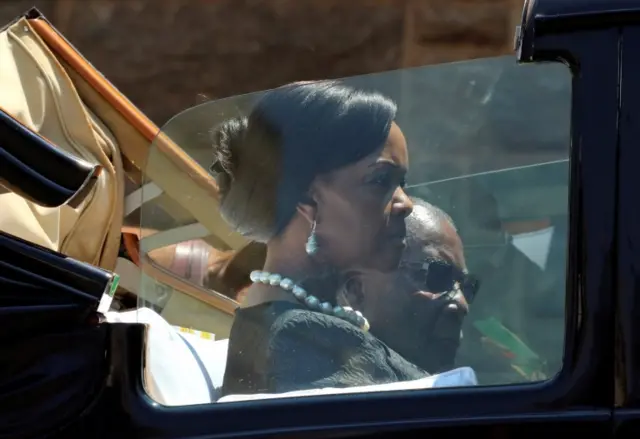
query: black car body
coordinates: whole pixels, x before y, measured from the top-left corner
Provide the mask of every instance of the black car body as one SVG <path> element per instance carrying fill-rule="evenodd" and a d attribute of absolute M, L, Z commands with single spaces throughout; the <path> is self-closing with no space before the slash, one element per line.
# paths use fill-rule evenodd
<path fill-rule="evenodd" d="M 145 390 L 145 348 L 147 328 L 144 324 L 98 323 L 83 313 L 65 328 L 65 315 L 48 314 L 52 323 L 37 314 L 21 316 L 34 322 L 26 329 L 10 316 L 23 310 L 3 305 L 0 337 L 5 338 L 0 349 L 0 370 L 5 370 L 0 379 L 0 437 L 71 437 L 208 438 L 254 437 L 401 437 L 410 436 L 536 437 L 562 435 L 631 438 L 640 433 L 639 322 L 636 312 L 640 265 L 640 204 L 637 200 L 640 125 L 640 3 L 622 0 L 530 0 L 525 5 L 521 22 L 514 39 L 519 64 L 560 63 L 570 68 L 571 84 L 568 215 L 566 254 L 566 286 L 564 350 L 560 372 L 544 381 L 495 386 L 323 396 L 300 399 L 286 398 L 255 404 L 251 402 L 173 407 L 157 404 Z M 82 304 L 70 299 L 68 304 L 92 311 L 98 303 Z M 39 376 L 39 381 L 26 384 L 20 371 L 27 377 Z M 163 128 L 175 139 L 180 133 Z M 31 12 L 30 19 L 39 19 L 37 12 Z M 11 330 L 18 336 L 6 338 Z"/>

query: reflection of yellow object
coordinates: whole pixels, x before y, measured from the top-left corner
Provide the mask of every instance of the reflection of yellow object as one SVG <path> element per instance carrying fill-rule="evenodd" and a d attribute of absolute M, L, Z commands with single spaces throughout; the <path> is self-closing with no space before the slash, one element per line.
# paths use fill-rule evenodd
<path fill-rule="evenodd" d="M 511 367 L 522 376 L 526 378 L 528 378 L 527 374 L 522 370 L 519 366 L 515 365 L 512 364 Z"/>
<path fill-rule="evenodd" d="M 513 364 L 510 366 L 519 374 L 526 379 L 530 381 L 542 381 L 547 379 L 547 375 L 538 370 L 533 370 L 532 372 L 528 373 L 522 368 L 517 365 Z"/>
<path fill-rule="evenodd" d="M 175 327 L 179 332 L 184 333 L 191 334 L 197 336 L 202 339 L 215 341 L 215 334 L 213 334 L 209 332 L 196 330 L 192 328 L 189 328 L 177 326 Z"/>

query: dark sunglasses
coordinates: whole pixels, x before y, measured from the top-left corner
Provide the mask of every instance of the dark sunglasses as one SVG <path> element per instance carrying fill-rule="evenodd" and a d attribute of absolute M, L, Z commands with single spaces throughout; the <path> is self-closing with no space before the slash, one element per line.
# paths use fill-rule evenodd
<path fill-rule="evenodd" d="M 479 280 L 474 276 L 464 272 L 454 265 L 448 262 L 441 260 L 429 260 L 419 263 L 400 263 L 399 270 L 409 277 L 419 288 L 432 293 L 446 293 L 454 291 L 457 283 L 467 302 L 471 303 L 475 297 L 479 288 L 480 284 Z"/>

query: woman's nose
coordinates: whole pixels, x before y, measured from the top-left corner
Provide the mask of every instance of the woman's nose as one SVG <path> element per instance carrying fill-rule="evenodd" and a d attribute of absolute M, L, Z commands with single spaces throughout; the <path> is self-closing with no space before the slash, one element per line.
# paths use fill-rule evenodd
<path fill-rule="evenodd" d="M 409 216 L 413 210 L 413 203 L 410 198 L 405 192 L 402 188 L 398 187 L 394 193 L 392 201 L 392 214 L 397 215 L 404 217 Z"/>

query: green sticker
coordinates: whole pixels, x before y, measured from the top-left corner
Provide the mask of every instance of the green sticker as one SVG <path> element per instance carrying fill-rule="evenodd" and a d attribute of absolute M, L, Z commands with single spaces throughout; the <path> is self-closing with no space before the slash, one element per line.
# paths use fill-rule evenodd
<path fill-rule="evenodd" d="M 120 276 L 119 275 L 114 273 L 113 279 L 111 285 L 109 293 L 109 296 L 112 297 L 114 296 L 116 290 L 119 283 Z"/>
<path fill-rule="evenodd" d="M 516 335 L 509 330 L 499 321 L 495 317 L 491 317 L 484 320 L 478 320 L 474 322 L 474 326 L 485 336 L 499 343 L 504 346 L 517 356 L 520 361 L 525 362 L 538 360 L 538 355 L 534 352 Z"/>

